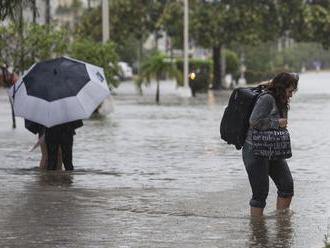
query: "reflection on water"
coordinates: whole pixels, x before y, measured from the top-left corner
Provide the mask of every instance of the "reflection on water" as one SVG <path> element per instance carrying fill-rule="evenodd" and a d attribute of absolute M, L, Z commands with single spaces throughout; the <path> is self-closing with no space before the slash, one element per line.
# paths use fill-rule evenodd
<path fill-rule="evenodd" d="M 73 181 L 73 176 L 72 172 L 54 172 L 42 171 L 38 174 L 38 178 L 37 181 L 41 187 L 46 186 L 59 186 L 63 187 L 64 186 L 68 186 L 72 185 Z"/>
<path fill-rule="evenodd" d="M 254 248 L 258 247 L 267 248 L 279 247 L 284 248 L 288 248 L 292 247 L 293 241 L 293 233 L 294 231 L 291 224 L 292 212 L 290 211 L 284 211 L 275 213 L 274 218 L 270 217 L 266 218 L 250 218 L 250 230 L 251 234 L 250 235 L 249 246 Z M 274 222 L 273 218 L 275 221 L 274 225 L 267 226 L 267 222 Z M 269 227 L 272 230 L 268 230 Z"/>
<path fill-rule="evenodd" d="M 134 86 L 127 83 L 118 88 L 115 97 L 115 112 L 106 118 L 94 118 L 84 122 L 84 127 L 78 129 L 74 144 L 74 164 L 76 169 L 73 173 L 59 172 L 40 172 L 37 167 L 40 157 L 39 151 L 29 152 L 37 138 L 23 129 L 23 121 L 18 118 L 18 129 L 12 130 L 8 99 L 4 91 L 0 91 L 0 247 L 176 247 L 289 247 L 298 248 L 320 247 L 327 231 L 327 219 L 330 215 L 330 185 L 329 181 L 330 137 L 328 126 L 330 119 L 330 96 L 329 73 L 302 75 L 297 95 L 293 98 L 289 118 L 289 127 L 292 139 L 293 157 L 288 162 L 293 174 L 296 191 L 292 206 L 296 214 L 273 214 L 276 197 L 275 185 L 271 185 L 266 210 L 266 217 L 261 221 L 250 220 L 248 202 L 251 194 L 240 152 L 219 139 L 220 118 L 231 92 L 211 92 L 199 95 L 195 98 L 183 99 L 177 95 L 175 85 L 170 82 L 161 85 L 161 105 L 154 104 L 155 87 L 147 88 L 143 97 L 136 94 Z"/>
<path fill-rule="evenodd" d="M 293 240 L 293 229 L 291 219 L 293 214 L 289 211 L 277 213 L 276 222 L 276 228 L 277 236 L 276 234 L 277 240 L 276 238 L 277 241 L 274 246 L 274 247 L 278 247 L 280 245 L 284 248 L 289 248 L 292 246 Z"/>
<path fill-rule="evenodd" d="M 2 232 L 0 241 L 1 247 L 65 247 L 65 244 L 72 243 L 72 235 L 79 231 L 81 220 L 83 213 L 83 209 L 77 206 L 78 201 L 75 200 L 75 195 L 68 193 L 66 188 L 72 184 L 72 176 L 68 173 L 50 173 L 43 172 L 35 174 L 31 179 L 31 182 L 24 187 L 24 191 L 12 192 L 6 197 L 10 199 L 10 204 L 3 208 L 8 214 L 0 215 L 2 224 L 6 224 L 2 228 Z M 66 234 L 71 232 L 71 236 Z M 56 226 L 59 228 L 54 228 Z"/>
<path fill-rule="evenodd" d="M 265 218 L 251 218 L 250 223 L 250 230 L 251 234 L 250 235 L 250 240 L 249 242 L 250 246 L 248 247 L 266 247 L 264 248 L 270 247 L 269 238 L 269 234 L 266 227 L 266 223 Z"/>

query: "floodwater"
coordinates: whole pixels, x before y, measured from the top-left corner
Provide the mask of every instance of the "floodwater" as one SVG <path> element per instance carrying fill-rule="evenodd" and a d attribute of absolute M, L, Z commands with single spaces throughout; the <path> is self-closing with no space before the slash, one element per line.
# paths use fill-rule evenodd
<path fill-rule="evenodd" d="M 108 118 L 87 120 L 75 136 L 74 153 L 74 162 L 76 170 L 72 173 L 39 171 L 38 166 L 40 155 L 39 150 L 29 151 L 37 138 L 24 129 L 22 120 L 17 117 L 18 127 L 14 131 L 11 127 L 10 110 L 6 92 L 0 89 L 0 247 L 181 247 L 204 247 L 208 248 L 217 247 L 323 247 L 324 236 L 330 233 L 330 131 L 330 73 L 308 73 L 301 76 L 299 91 L 292 101 L 289 120 L 294 156 L 288 160 L 295 182 L 295 195 L 291 211 L 277 214 L 275 210 L 276 187 L 271 183 L 264 219 L 256 221 L 249 218 L 249 199 L 251 194 L 247 177 L 241 158 L 241 153 L 219 139 L 219 122 L 230 92 L 202 94 L 190 99 L 180 98 L 173 83 L 167 82 L 161 85 L 161 105 L 154 104 L 154 87 L 145 88 L 145 96 L 139 96 L 132 85 L 124 82 L 114 95 L 115 111 Z"/>

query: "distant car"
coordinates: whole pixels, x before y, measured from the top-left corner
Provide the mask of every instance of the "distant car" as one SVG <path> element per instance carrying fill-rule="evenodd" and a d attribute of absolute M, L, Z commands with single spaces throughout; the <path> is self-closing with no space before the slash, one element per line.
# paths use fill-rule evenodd
<path fill-rule="evenodd" d="M 133 70 L 131 66 L 126 62 L 120 61 L 122 62 L 118 62 L 119 72 L 120 80 L 127 80 L 132 79 L 133 75 Z"/>

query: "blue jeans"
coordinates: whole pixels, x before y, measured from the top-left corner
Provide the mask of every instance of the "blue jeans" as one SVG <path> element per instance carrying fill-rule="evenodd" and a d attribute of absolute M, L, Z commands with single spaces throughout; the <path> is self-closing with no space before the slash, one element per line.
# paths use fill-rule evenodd
<path fill-rule="evenodd" d="M 289 168 L 285 159 L 279 160 L 268 160 L 267 158 L 257 157 L 253 155 L 252 145 L 246 142 L 245 143 L 242 150 L 242 155 L 246 170 L 248 174 L 249 180 L 252 190 L 253 195 L 250 201 L 250 207 L 264 208 L 266 205 L 266 199 L 268 195 L 269 189 L 269 175 L 274 182 L 278 190 L 277 193 L 279 197 L 288 198 L 294 196 L 294 185 L 292 176 Z"/>

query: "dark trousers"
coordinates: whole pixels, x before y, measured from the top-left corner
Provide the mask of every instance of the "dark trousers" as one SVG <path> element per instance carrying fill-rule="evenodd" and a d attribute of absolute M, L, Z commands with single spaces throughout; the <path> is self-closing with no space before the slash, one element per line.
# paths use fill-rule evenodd
<path fill-rule="evenodd" d="M 48 165 L 47 169 L 50 170 L 55 170 L 57 169 L 58 159 L 58 152 L 59 148 L 61 148 L 62 154 L 62 160 L 66 171 L 67 170 L 73 170 L 74 168 L 72 162 L 72 156 L 73 138 L 70 140 L 66 140 L 65 142 L 57 143 L 47 143 L 48 157 Z"/>
<path fill-rule="evenodd" d="M 277 195 L 284 198 L 291 197 L 294 195 L 294 185 L 292 176 L 286 160 L 270 160 L 263 158 L 254 156 L 253 153 L 252 145 L 245 143 L 242 150 L 243 159 L 249 179 L 253 195 L 250 201 L 250 207 L 264 208 L 266 204 L 266 199 L 268 195 L 269 187 L 269 177 L 273 180 L 278 190 Z"/>

